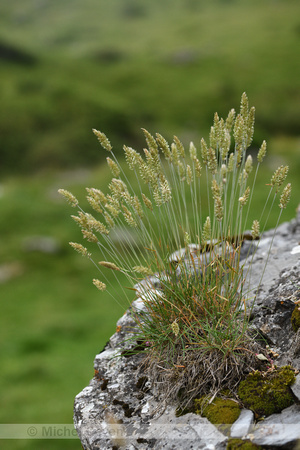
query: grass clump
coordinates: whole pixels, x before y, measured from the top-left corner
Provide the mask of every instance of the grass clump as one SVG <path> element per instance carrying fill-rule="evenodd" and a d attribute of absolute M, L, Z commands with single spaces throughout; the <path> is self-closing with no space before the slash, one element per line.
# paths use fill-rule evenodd
<path fill-rule="evenodd" d="M 201 140 L 200 154 L 192 142 L 187 151 L 176 135 L 171 145 L 158 133 L 155 137 L 143 129 L 147 145 L 142 154 L 124 145 L 125 160 L 133 176 L 127 177 L 115 156 L 110 142 L 103 132 L 93 130 L 101 145 L 108 153 L 107 161 L 112 177 L 106 194 L 95 188 L 87 188 L 87 200 L 91 208 L 87 212 L 81 208 L 77 199 L 70 192 L 60 189 L 61 193 L 78 212 L 73 218 L 80 227 L 84 238 L 100 249 L 101 261 L 97 264 L 90 250 L 79 243 L 70 243 L 73 248 L 90 259 L 101 273 L 101 280 L 94 278 L 93 283 L 101 291 L 107 288 L 107 270 L 121 283 L 125 296 L 133 289 L 143 302 L 142 307 L 134 307 L 132 313 L 137 324 L 136 338 L 143 346 L 146 355 L 145 362 L 149 376 L 166 396 L 187 405 L 198 395 L 215 394 L 224 388 L 235 390 L 243 375 L 255 366 L 257 353 L 262 351 L 249 331 L 247 306 L 254 294 L 245 288 L 245 276 L 241 254 L 247 226 L 252 229 L 247 235 L 251 240 L 259 239 L 260 233 L 264 228 L 265 212 L 272 208 L 288 172 L 288 166 L 280 166 L 274 173 L 269 184 L 269 192 L 264 210 L 250 222 L 254 208 L 250 205 L 258 169 L 266 153 L 266 141 L 263 142 L 258 153 L 256 170 L 253 170 L 253 157 L 247 153 L 253 139 L 255 108 L 250 106 L 245 92 L 241 100 L 240 112 L 230 111 L 225 120 L 215 114 L 208 142 Z M 287 184 L 281 194 L 279 202 L 280 211 L 278 220 L 290 197 L 291 185 Z M 118 275 L 126 278 L 130 289 L 125 289 Z M 117 231 L 119 237 L 117 245 L 113 237 Z M 134 242 L 127 232 L 128 228 L 132 230 Z"/>

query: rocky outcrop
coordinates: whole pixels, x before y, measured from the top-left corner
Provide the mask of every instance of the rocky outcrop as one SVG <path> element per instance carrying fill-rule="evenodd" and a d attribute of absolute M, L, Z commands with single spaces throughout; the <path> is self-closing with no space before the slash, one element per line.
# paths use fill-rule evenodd
<path fill-rule="evenodd" d="M 117 323 L 117 332 L 112 336 L 102 352 L 96 356 L 94 364 L 95 375 L 88 386 L 76 396 L 74 408 L 74 423 L 84 449 L 157 449 L 225 449 L 229 438 L 207 419 L 191 413 L 176 418 L 176 405 L 163 403 L 158 393 L 154 391 L 149 381 L 140 369 L 143 357 L 140 353 L 129 357 L 124 352 L 125 347 L 131 345 L 126 340 L 132 335 L 135 324 L 129 309 Z M 260 285 L 256 300 L 251 312 L 251 322 L 253 327 L 259 330 L 277 357 L 274 363 L 279 366 L 290 364 L 300 371 L 300 328 L 296 333 L 291 326 L 291 315 L 300 297 L 300 212 L 295 220 L 281 225 L 276 231 L 270 255 L 269 248 L 275 230 L 264 233 L 261 240 L 257 243 L 251 266 L 246 262 L 245 267 L 249 287 Z M 295 448 L 300 437 L 300 374 L 292 387 L 296 403 L 277 414 L 273 414 L 261 422 L 255 423 L 253 413 L 249 410 L 242 410 L 239 419 L 231 426 L 230 437 L 248 439 L 264 448 Z M 143 308 L 142 298 L 133 303 L 133 308 Z M 246 242 L 245 247 L 255 244 L 250 241 Z M 265 262 L 269 256 L 269 262 L 265 271 Z"/>

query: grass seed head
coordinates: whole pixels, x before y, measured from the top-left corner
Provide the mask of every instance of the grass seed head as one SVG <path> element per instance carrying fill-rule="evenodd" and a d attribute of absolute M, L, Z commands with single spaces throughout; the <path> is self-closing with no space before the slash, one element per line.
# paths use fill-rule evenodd
<path fill-rule="evenodd" d="M 264 140 L 259 150 L 257 157 L 257 161 L 260 163 L 262 162 L 266 154 L 267 145 L 265 140 Z"/>
<path fill-rule="evenodd" d="M 75 250 L 83 256 L 85 256 L 89 258 L 91 257 L 91 253 L 88 252 L 87 248 L 82 245 L 83 244 L 73 242 L 69 242 L 69 245 Z"/>
<path fill-rule="evenodd" d="M 241 207 L 245 205 L 247 202 L 249 198 L 250 192 L 250 187 L 248 186 L 245 191 L 242 197 L 239 198 L 239 202 Z"/>
<path fill-rule="evenodd" d="M 277 193 L 280 187 L 283 183 L 286 178 L 289 168 L 290 167 L 286 166 L 281 165 L 281 166 L 277 168 L 272 177 L 270 182 L 271 186 L 276 188 L 276 191 Z"/>
<path fill-rule="evenodd" d="M 251 232 L 253 239 L 255 239 L 259 237 L 260 233 L 260 225 L 258 220 L 254 220 L 252 225 Z"/>
<path fill-rule="evenodd" d="M 252 178 L 253 160 L 246 152 L 253 138 L 255 109 L 250 106 L 245 92 L 242 96 L 239 115 L 232 109 L 224 121 L 216 112 L 209 136 L 209 145 L 201 138 L 201 162 L 197 159 L 197 148 L 191 142 L 187 153 L 180 139 L 175 136 L 171 145 L 159 134 L 152 136 L 147 130 L 142 129 L 148 146 L 140 153 L 130 147 L 124 146 L 127 169 L 123 171 L 114 156 L 106 159 L 112 174 L 108 194 L 94 188 L 87 188 L 87 202 L 101 216 L 103 223 L 79 207 L 77 199 L 66 190 L 61 192 L 73 206 L 78 206 L 79 212 L 73 218 L 82 230 L 84 238 L 96 244 L 101 253 L 100 268 L 107 268 L 125 276 L 137 294 L 143 295 L 147 304 L 147 315 L 137 310 L 132 310 L 139 330 L 137 337 L 146 343 L 145 352 L 150 361 L 147 371 L 151 379 L 164 387 L 166 395 L 176 400 L 178 393 L 186 404 L 198 393 L 216 392 L 225 386 L 234 390 L 237 382 L 256 362 L 255 353 L 263 353 L 248 331 L 248 319 L 245 314 L 246 307 L 243 265 L 240 261 L 241 237 L 248 224 L 253 209 L 251 203 L 256 174 Z M 273 175 L 270 185 L 277 192 L 286 178 L 288 166 L 281 166 Z M 291 187 L 289 183 L 282 191 L 279 206 L 284 210 L 291 195 Z M 105 134 L 93 130 L 102 146 L 111 152 L 111 146 Z M 260 235 L 260 222 L 254 219 L 251 230 L 252 238 L 257 239 Z M 75 250 L 91 259 L 91 254 L 81 244 L 70 243 Z M 258 167 L 266 153 L 266 144 L 264 140 L 257 155 Z M 93 283 L 101 291 L 106 289 L 106 284 L 94 278 Z M 207 166 L 201 179 L 201 164 Z M 129 232 L 128 226 L 136 228 Z"/>
<path fill-rule="evenodd" d="M 230 132 L 231 132 L 234 122 L 235 116 L 235 110 L 233 109 L 231 109 L 225 122 L 225 126 L 229 133 Z"/>
<path fill-rule="evenodd" d="M 171 153 L 170 148 L 168 143 L 164 137 L 158 133 L 156 135 L 156 140 L 165 157 L 165 158 L 168 162 L 171 158 Z"/>
<path fill-rule="evenodd" d="M 279 207 L 282 209 L 286 208 L 287 205 L 290 199 L 291 193 L 291 185 L 289 182 L 284 189 L 280 198 L 280 200 Z"/>
<path fill-rule="evenodd" d="M 171 324 L 172 331 L 176 338 L 178 336 L 179 332 L 179 326 L 176 320 Z"/>
<path fill-rule="evenodd" d="M 153 271 L 149 268 L 144 266 L 134 266 L 133 269 L 136 272 L 144 276 L 149 276 L 153 275 Z"/>
<path fill-rule="evenodd" d="M 149 210 L 153 211 L 153 206 L 151 201 L 143 192 L 142 194 L 142 198 L 145 205 Z"/>
<path fill-rule="evenodd" d="M 202 137 L 201 142 L 201 155 L 204 165 L 207 165 L 208 163 L 208 148 L 206 143 L 204 139 Z"/>
<path fill-rule="evenodd" d="M 93 283 L 97 288 L 98 289 L 101 291 L 105 291 L 107 286 L 106 285 L 106 284 L 97 279 L 93 279 Z"/>
<path fill-rule="evenodd" d="M 121 269 L 115 264 L 111 262 L 105 261 L 100 261 L 98 264 L 103 267 L 113 270 L 120 271 Z"/>
<path fill-rule="evenodd" d="M 106 158 L 108 166 L 110 169 L 114 177 L 119 177 L 120 173 L 120 170 L 118 166 L 111 158 L 108 157 Z"/>
<path fill-rule="evenodd" d="M 98 140 L 104 149 L 110 152 L 112 149 L 112 147 L 109 140 L 104 133 L 99 131 L 95 129 L 92 130 L 96 136 Z"/>
<path fill-rule="evenodd" d="M 77 207 L 79 202 L 78 201 L 76 197 L 70 192 L 64 189 L 59 189 L 58 192 L 61 195 L 66 199 L 71 206 L 76 207 Z"/>
<path fill-rule="evenodd" d="M 193 142 L 190 142 L 189 151 L 190 157 L 193 161 L 194 160 L 197 158 L 197 150 Z"/>

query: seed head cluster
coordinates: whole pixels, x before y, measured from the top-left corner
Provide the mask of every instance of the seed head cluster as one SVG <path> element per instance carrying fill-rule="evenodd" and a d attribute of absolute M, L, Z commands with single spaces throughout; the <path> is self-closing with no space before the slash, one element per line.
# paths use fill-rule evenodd
<path fill-rule="evenodd" d="M 221 367 L 231 367 L 232 378 L 228 379 L 227 387 L 231 389 L 239 372 L 236 368 L 236 358 L 242 358 L 248 369 L 253 362 L 249 356 L 255 347 L 247 331 L 247 321 L 244 315 L 243 268 L 239 260 L 242 234 L 252 221 L 251 234 L 253 239 L 260 239 L 262 218 L 255 218 L 257 211 L 251 202 L 258 169 L 266 155 L 266 141 L 262 143 L 256 158 L 247 152 L 253 140 L 255 108 L 250 106 L 245 92 L 241 97 L 240 111 L 230 110 L 226 120 L 215 113 L 208 140 L 201 139 L 199 148 L 192 141 L 186 150 L 184 143 L 175 135 L 171 144 L 160 134 L 153 135 L 143 128 L 146 147 L 140 153 L 126 144 L 123 148 L 127 167 L 122 168 L 115 155 L 110 141 L 103 132 L 92 129 L 102 147 L 110 153 L 106 161 L 112 176 L 106 194 L 97 188 L 86 188 L 87 210 L 82 209 L 76 197 L 64 188 L 58 191 L 78 212 L 71 217 L 81 229 L 83 238 L 101 254 L 101 262 L 95 264 L 91 251 L 79 243 L 69 243 L 80 254 L 89 258 L 105 280 L 93 279 L 93 283 L 101 292 L 119 276 L 126 276 L 130 294 L 133 289 L 144 297 L 147 313 L 133 312 L 139 331 L 139 337 L 156 365 L 153 373 L 163 386 L 166 373 L 171 373 L 169 380 L 170 392 L 180 392 L 188 397 L 194 395 L 194 383 L 205 391 L 211 383 L 193 378 L 195 374 L 217 372 L 220 367 L 220 355 L 224 356 Z M 288 166 L 280 166 L 273 174 L 267 187 L 270 197 L 279 195 L 279 219 L 291 196 L 291 185 L 287 184 L 281 191 L 288 172 Z M 190 365 L 190 383 L 173 371 L 174 367 L 185 368 Z M 218 389 L 218 379 L 225 376 L 222 368 L 212 384 Z M 199 354 L 206 355 L 200 365 Z"/>

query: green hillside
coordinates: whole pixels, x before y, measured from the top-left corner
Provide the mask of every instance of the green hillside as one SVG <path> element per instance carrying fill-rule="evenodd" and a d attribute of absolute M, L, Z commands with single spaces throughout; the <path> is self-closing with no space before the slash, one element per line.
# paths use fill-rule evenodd
<path fill-rule="evenodd" d="M 160 133 L 171 141 L 174 133 L 187 145 L 191 139 L 199 149 L 200 138 L 208 135 L 215 111 L 224 116 L 232 106 L 238 109 L 242 92 L 246 91 L 257 112 L 253 153 L 265 138 L 269 147 L 264 170 L 257 180 L 257 191 L 252 203 L 260 208 L 264 201 L 263 192 L 273 170 L 280 164 L 290 164 L 289 180 L 293 185 L 291 202 L 281 221 L 292 219 L 299 201 L 300 141 L 299 133 L 300 111 L 300 68 L 298 60 L 300 37 L 300 4 L 298 0 L 151 0 L 15 0 L 0 2 L 0 208 L 1 212 L 0 283 L 2 304 L 0 329 L 1 341 L 1 423 L 72 423 L 72 408 L 74 397 L 89 381 L 93 374 L 92 361 L 115 329 L 115 323 L 126 307 L 121 292 L 117 296 L 118 303 L 105 294 L 101 295 L 92 284 L 93 268 L 68 246 L 68 241 L 80 241 L 82 235 L 68 215 L 73 213 L 57 195 L 57 188 L 69 189 L 82 200 L 85 186 L 93 186 L 105 190 L 109 175 L 105 164 L 105 154 L 90 129 L 97 128 L 108 134 L 117 155 L 125 144 L 141 150 L 145 144 L 141 128 Z M 2 441 L 7 449 L 80 449 L 79 441 L 28 440 Z M 40 246 L 52 241 L 52 251 L 47 252 Z M 275 226 L 275 216 L 270 216 L 267 227 Z"/>
<path fill-rule="evenodd" d="M 198 140 L 209 128 L 213 114 L 217 110 L 224 115 L 245 90 L 258 112 L 256 144 L 263 138 L 279 135 L 295 136 L 299 133 L 300 102 L 298 50 L 300 38 L 299 7 L 298 1 L 182 1 L 148 2 L 116 0 L 112 2 L 88 0 L 84 2 L 36 1 L 23 0 L 12 3 L 2 2 L 0 9 L 0 49 L 1 99 L 0 122 L 1 168 L 3 172 L 36 170 L 42 167 L 57 168 L 93 164 L 97 149 L 89 130 L 95 126 L 110 135 L 117 149 L 126 141 L 133 146 L 142 145 L 140 130 L 141 126 L 160 132 L 170 138 L 176 133 L 187 143 L 190 139 Z"/>

